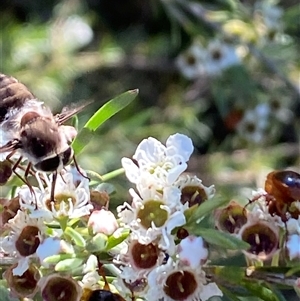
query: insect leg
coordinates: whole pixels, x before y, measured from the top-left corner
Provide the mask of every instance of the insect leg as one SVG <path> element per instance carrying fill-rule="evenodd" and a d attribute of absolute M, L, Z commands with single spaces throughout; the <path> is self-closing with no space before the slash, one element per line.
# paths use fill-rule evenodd
<path fill-rule="evenodd" d="M 76 169 L 81 176 L 89 180 L 90 182 L 90 178 L 83 174 L 80 169 L 78 165 L 76 158 L 75 160 L 75 155 L 73 155 L 73 158 L 74 164 L 76 168 Z"/>
<path fill-rule="evenodd" d="M 27 185 L 30 191 L 30 192 L 33 196 L 35 200 L 35 205 L 37 210 L 37 201 L 36 196 L 33 189 L 31 184 L 28 182 L 27 178 L 29 171 L 31 167 L 31 164 L 29 163 L 26 169 L 25 173 L 25 177 L 23 177 L 15 170 L 19 167 L 20 169 L 20 163 L 22 159 L 22 155 L 15 163 L 9 158 L 11 158 L 14 152 L 13 152 L 7 156 L 7 160 L 13 164 L 12 171 L 25 185 Z M 27 169 L 28 171 L 26 175 L 26 173 Z"/>
<path fill-rule="evenodd" d="M 51 187 L 50 200 L 51 202 L 55 202 L 55 188 L 57 177 L 57 171 L 53 172 L 53 175 Z"/>

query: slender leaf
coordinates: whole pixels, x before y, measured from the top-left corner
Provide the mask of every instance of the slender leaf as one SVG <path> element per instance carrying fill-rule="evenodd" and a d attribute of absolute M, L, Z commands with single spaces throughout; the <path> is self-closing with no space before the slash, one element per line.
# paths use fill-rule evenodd
<path fill-rule="evenodd" d="M 208 200 L 202 203 L 200 206 L 196 207 L 195 206 L 190 208 L 186 210 L 185 214 L 187 221 L 187 225 L 191 225 L 196 223 L 203 217 L 214 210 L 218 208 L 223 206 L 228 203 L 228 199 L 226 199 L 218 197 L 214 197 L 214 198 Z"/>
<path fill-rule="evenodd" d="M 243 283 L 242 285 L 250 292 L 255 296 L 260 298 L 265 301 L 278 301 L 283 300 L 277 296 L 274 292 L 274 291 L 264 286 L 263 283 L 259 282 L 249 281 L 243 281 Z"/>
<path fill-rule="evenodd" d="M 74 269 L 82 265 L 83 265 L 84 259 L 80 258 L 74 258 L 70 259 L 66 259 L 61 261 L 57 263 L 55 267 L 55 271 L 69 271 Z"/>
<path fill-rule="evenodd" d="M 203 237 L 203 238 L 207 243 L 217 245 L 223 248 L 235 250 L 245 250 L 249 248 L 249 244 L 232 235 L 227 233 L 221 232 L 218 230 L 212 229 L 202 228 L 196 225 L 193 227 L 185 227 L 188 231 L 191 234 Z"/>
<path fill-rule="evenodd" d="M 138 89 L 130 90 L 120 95 L 104 104 L 87 122 L 74 140 L 72 146 L 74 150 L 77 154 L 82 151 L 85 146 L 87 145 L 94 135 L 94 132 L 107 120 L 128 105 L 134 100 L 138 93 Z"/>
<path fill-rule="evenodd" d="M 70 227 L 67 227 L 65 230 L 65 234 L 73 239 L 74 243 L 78 246 L 81 247 L 85 247 L 86 243 L 85 240 L 77 231 Z"/>
<path fill-rule="evenodd" d="M 58 255 L 54 255 L 47 257 L 43 260 L 45 263 L 54 264 L 60 261 L 62 261 L 66 259 L 76 258 L 76 254 L 56 254 Z"/>

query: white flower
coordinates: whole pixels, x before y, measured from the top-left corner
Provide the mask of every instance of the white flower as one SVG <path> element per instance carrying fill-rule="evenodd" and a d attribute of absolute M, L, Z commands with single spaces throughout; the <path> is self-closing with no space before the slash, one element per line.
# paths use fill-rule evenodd
<path fill-rule="evenodd" d="M 83 290 L 88 290 L 92 291 L 100 288 L 99 281 L 100 281 L 100 277 L 97 271 L 89 271 L 91 272 L 87 272 L 83 277 L 81 281 L 79 281 L 79 284 Z"/>
<path fill-rule="evenodd" d="M 275 5 L 270 1 L 264 1 L 266 0 L 258 2 L 255 6 L 256 12 L 260 13 L 264 23 L 268 30 L 280 30 L 282 26 L 281 18 L 283 14 L 283 9 Z"/>
<path fill-rule="evenodd" d="M 141 243 L 137 240 L 134 234 L 129 237 L 127 241 L 127 253 L 118 256 L 118 261 L 114 261 L 120 266 L 121 272 L 120 277 L 127 282 L 133 282 L 146 277 L 153 269 L 162 264 L 165 257 L 165 253 L 154 243 L 145 244 Z"/>
<path fill-rule="evenodd" d="M 180 190 L 175 187 L 167 187 L 160 194 L 154 190 L 141 190 L 139 195 L 132 190 L 131 191 L 133 198 L 132 206 L 126 208 L 122 207 L 123 211 L 118 210 L 122 222 L 127 221 L 125 226 L 129 227 L 140 243 L 147 244 L 157 240 L 159 241 L 159 247 L 172 253 L 174 252 L 174 240 L 171 233 L 174 228 L 184 225 L 186 221 L 185 219 L 184 212 L 186 206 L 182 205 L 180 201 Z"/>
<path fill-rule="evenodd" d="M 206 55 L 206 50 L 198 43 L 194 43 L 191 47 L 184 52 L 185 53 L 180 54 L 176 61 L 176 64 L 179 70 L 182 74 L 182 75 L 188 79 L 194 79 L 199 77 L 205 73 L 204 66 Z"/>
<path fill-rule="evenodd" d="M 93 37 L 93 31 L 89 25 L 84 19 L 77 15 L 73 15 L 64 20 L 59 23 L 54 23 L 54 25 L 51 29 L 51 36 L 53 40 L 53 43 L 56 43 L 56 47 L 60 47 L 64 48 L 65 47 L 72 50 L 77 48 L 82 47 L 88 44 L 92 41 Z"/>
<path fill-rule="evenodd" d="M 148 282 L 149 288 L 146 294 L 146 301 L 155 301 L 159 300 L 170 301 L 182 300 L 187 301 L 199 301 L 197 300 L 205 301 L 214 296 L 222 296 L 222 293 L 215 283 L 207 284 L 204 271 L 200 268 L 194 269 L 189 266 L 180 265 L 176 262 L 169 258 L 167 263 L 153 270 L 148 276 Z"/>
<path fill-rule="evenodd" d="M 8 221 L 8 225 L 11 230 L 9 235 L 6 240 L 4 240 L 2 244 L 2 248 L 6 251 L 10 253 L 15 253 L 18 259 L 18 263 L 17 267 L 13 270 L 13 274 L 20 276 L 29 268 L 30 259 L 33 257 L 37 257 L 36 252 L 37 248 L 43 240 L 45 235 L 46 230 L 46 226 L 44 224 L 44 219 L 40 218 L 38 219 L 32 218 L 25 212 L 19 210 L 15 217 Z"/>
<path fill-rule="evenodd" d="M 247 110 L 241 121 L 239 123 L 237 127 L 238 134 L 242 137 L 249 142 L 256 143 L 256 144 L 264 142 L 264 139 L 266 139 L 269 125 L 270 107 L 266 104 L 259 104 L 252 110 Z"/>
<path fill-rule="evenodd" d="M 43 180 L 47 183 L 47 187 L 44 189 L 39 173 L 35 174 L 39 183 L 40 189 L 34 188 L 35 195 L 33 195 L 28 187 L 25 187 L 19 191 L 20 202 L 22 207 L 30 210 L 30 217 L 42 217 L 47 220 L 64 216 L 68 216 L 70 218 L 78 218 L 89 214 L 93 208 L 93 206 L 90 202 L 90 196 L 88 184 L 88 180 L 83 178 L 79 184 L 74 182 L 73 178 L 73 174 L 69 172 L 66 172 L 57 178 L 55 188 L 54 202 L 50 200 L 50 195 L 52 184 L 52 182 L 45 173 L 43 176 Z M 36 202 L 38 207 L 36 209 Z"/>
<path fill-rule="evenodd" d="M 153 181 L 153 185 L 164 186 L 173 184 L 179 176 L 187 167 L 186 163 L 193 151 L 193 146 L 190 138 L 181 134 L 176 134 L 169 137 L 166 142 L 166 146 L 154 138 L 151 137 L 142 141 L 138 146 L 133 158 L 137 163 L 137 165 L 131 160 L 127 158 L 122 158 L 122 165 L 125 170 L 127 178 L 133 183 L 137 184 L 140 180 L 142 173 L 149 177 L 150 181 Z"/>
<path fill-rule="evenodd" d="M 198 178 L 198 177 L 194 175 L 194 176 L 187 173 L 183 173 L 174 184 L 174 186 L 178 187 L 180 189 L 181 193 L 181 203 L 184 204 L 188 203 L 189 207 L 193 206 L 193 205 L 197 204 L 199 205 L 205 201 L 210 199 L 214 196 L 215 192 L 215 188 L 214 185 L 207 187 L 202 184 L 202 180 Z"/>
<path fill-rule="evenodd" d="M 212 76 L 220 74 L 224 70 L 232 66 L 240 64 L 240 59 L 237 54 L 235 47 L 231 45 L 225 43 L 219 40 L 213 40 L 208 44 L 207 49 L 207 55 L 205 59 L 205 71 L 207 74 Z"/>

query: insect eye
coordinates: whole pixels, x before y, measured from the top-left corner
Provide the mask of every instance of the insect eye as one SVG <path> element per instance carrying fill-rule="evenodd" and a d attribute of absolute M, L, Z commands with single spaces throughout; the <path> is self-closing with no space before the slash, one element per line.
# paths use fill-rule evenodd
<path fill-rule="evenodd" d="M 62 158 L 62 162 L 64 166 L 68 164 L 68 162 L 69 164 L 73 156 L 73 150 L 70 146 L 67 150 L 60 154 L 61 158 Z"/>
<path fill-rule="evenodd" d="M 52 158 L 46 159 L 36 164 L 35 167 L 37 169 L 46 172 L 51 172 L 57 170 L 60 164 L 60 159 L 58 155 Z"/>

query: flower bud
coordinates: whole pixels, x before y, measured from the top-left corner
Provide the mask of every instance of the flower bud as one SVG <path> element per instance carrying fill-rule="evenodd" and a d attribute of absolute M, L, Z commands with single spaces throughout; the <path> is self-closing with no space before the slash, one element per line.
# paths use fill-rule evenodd
<path fill-rule="evenodd" d="M 207 261 L 208 255 L 208 251 L 205 245 L 205 243 L 202 237 L 190 236 L 187 237 L 181 241 L 178 247 L 178 254 L 181 262 L 184 262 L 184 264 L 189 266 L 193 268 L 196 268 L 200 266 Z"/>
<path fill-rule="evenodd" d="M 95 210 L 99 210 L 103 208 L 103 207 L 106 208 L 108 203 L 109 203 L 110 198 L 108 193 L 106 191 L 102 191 L 92 190 L 90 192 L 90 201 L 94 207 Z"/>
<path fill-rule="evenodd" d="M 95 233 L 102 233 L 109 236 L 110 235 L 118 228 L 118 224 L 116 219 L 113 213 L 104 209 L 100 209 L 102 210 L 96 210 L 92 212 L 89 218 L 88 225 L 88 227 L 92 228 L 94 234 Z"/>
<path fill-rule="evenodd" d="M 7 199 L 0 199 L 1 208 L 0 221 L 0 227 L 3 227 L 9 220 L 15 216 L 20 208 L 19 197 L 16 197 L 9 200 Z"/>
<path fill-rule="evenodd" d="M 12 164 L 7 160 L 0 162 L 0 185 L 2 185 L 6 184 L 12 174 Z"/>

